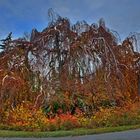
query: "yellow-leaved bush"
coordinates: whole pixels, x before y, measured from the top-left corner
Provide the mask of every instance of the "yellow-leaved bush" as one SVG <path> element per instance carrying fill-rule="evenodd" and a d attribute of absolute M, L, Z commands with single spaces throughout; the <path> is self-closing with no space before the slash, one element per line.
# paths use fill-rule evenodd
<path fill-rule="evenodd" d="M 6 117 L 7 121 L 6 120 L 7 125 L 11 126 L 19 130 L 21 129 L 22 130 L 38 130 L 42 129 L 47 126 L 48 122 L 48 120 L 44 113 L 43 113 L 41 109 L 37 110 L 34 110 L 31 106 L 31 109 L 29 104 L 20 104 L 22 105 L 18 106 L 14 109 L 8 112 L 7 113 Z"/>
<path fill-rule="evenodd" d="M 119 107 L 105 108 L 100 108 L 100 110 L 95 113 L 92 117 L 88 118 L 83 117 L 79 118 L 79 123 L 80 121 L 81 126 L 90 128 L 103 127 L 112 127 L 126 125 L 131 125 L 140 124 L 140 104 L 138 103 L 130 103 L 123 107 Z"/>

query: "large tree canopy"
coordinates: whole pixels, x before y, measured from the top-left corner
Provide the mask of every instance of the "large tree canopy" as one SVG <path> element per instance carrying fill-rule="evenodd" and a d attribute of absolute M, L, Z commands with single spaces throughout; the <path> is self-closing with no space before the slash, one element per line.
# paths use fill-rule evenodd
<path fill-rule="evenodd" d="M 95 109 L 102 104 L 108 104 L 121 105 L 124 100 L 131 99 L 135 100 L 140 92 L 140 54 L 137 50 L 137 37 L 136 33 L 128 37 L 120 44 L 119 39 L 119 35 L 115 32 L 107 28 L 103 19 L 99 19 L 99 24 L 93 24 L 89 25 L 86 21 L 79 21 L 73 25 L 70 23 L 69 19 L 61 17 L 50 9 L 48 13 L 50 20 L 48 27 L 41 32 L 39 32 L 35 29 L 32 30 L 30 40 L 23 38 L 12 40 L 12 33 L 9 34 L 7 38 L 2 40 L 1 47 L 2 51 L 0 53 L 0 96 L 1 106 L 7 103 L 7 106 L 12 107 L 12 108 L 24 101 L 30 101 L 34 103 L 34 107 L 44 106 L 45 107 L 50 107 L 52 102 L 58 102 L 61 106 L 65 105 L 66 110 L 73 106 L 73 107 L 77 106 L 85 110 L 85 106 L 91 109 Z"/>

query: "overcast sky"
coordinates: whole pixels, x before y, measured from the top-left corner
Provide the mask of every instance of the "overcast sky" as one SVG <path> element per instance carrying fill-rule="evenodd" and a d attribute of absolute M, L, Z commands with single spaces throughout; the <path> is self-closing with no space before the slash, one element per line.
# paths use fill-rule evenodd
<path fill-rule="evenodd" d="M 24 32 L 29 32 L 33 29 L 31 28 L 36 28 L 40 31 L 47 26 L 48 22 L 48 19 L 47 12 L 49 8 L 53 8 L 58 14 L 62 16 L 67 17 L 71 20 L 72 23 L 74 23 L 78 20 L 85 20 L 89 23 L 97 23 L 100 18 L 104 18 L 106 22 L 107 27 L 117 31 L 120 35 L 122 39 L 123 38 L 127 36 L 131 32 L 140 32 L 140 0 L 0 0 L 0 38 L 2 38 L 8 34 L 8 32 L 12 31 L 14 37 L 22 37 Z"/>

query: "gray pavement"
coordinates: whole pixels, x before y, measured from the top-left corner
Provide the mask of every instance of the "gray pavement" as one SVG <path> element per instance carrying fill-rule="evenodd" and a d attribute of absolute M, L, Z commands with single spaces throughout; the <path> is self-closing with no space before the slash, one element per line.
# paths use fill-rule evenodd
<path fill-rule="evenodd" d="M 140 140 L 140 129 L 136 129 L 138 130 L 132 130 L 120 132 L 111 133 L 99 134 L 92 135 L 80 136 L 69 137 L 55 138 L 0 138 L 0 140 Z"/>

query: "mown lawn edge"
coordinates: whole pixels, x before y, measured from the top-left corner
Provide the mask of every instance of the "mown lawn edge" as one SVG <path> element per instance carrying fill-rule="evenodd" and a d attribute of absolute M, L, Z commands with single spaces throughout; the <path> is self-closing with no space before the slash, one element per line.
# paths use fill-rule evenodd
<path fill-rule="evenodd" d="M 92 129 L 80 128 L 71 130 L 67 130 L 53 131 L 40 132 L 36 131 L 30 132 L 26 131 L 22 131 L 6 130 L 0 130 L 0 137 L 26 137 L 30 138 L 33 137 L 37 138 L 50 137 L 57 137 L 74 136 L 88 135 L 97 134 L 113 132 L 116 132 L 130 130 L 140 128 L 140 124 L 138 125 L 134 125 L 124 126 L 112 127 L 108 127 Z"/>

